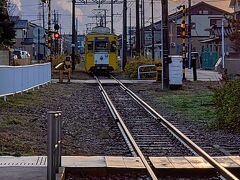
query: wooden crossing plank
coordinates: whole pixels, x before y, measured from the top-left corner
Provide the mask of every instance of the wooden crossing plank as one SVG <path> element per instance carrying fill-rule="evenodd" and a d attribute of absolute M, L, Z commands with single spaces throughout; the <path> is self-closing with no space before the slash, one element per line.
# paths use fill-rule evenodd
<path fill-rule="evenodd" d="M 142 162 L 140 158 L 138 157 L 123 157 L 124 165 L 125 163 L 126 168 L 133 168 L 140 169 L 138 168 L 142 169 L 140 168 L 145 168 L 145 167 Z"/>
<path fill-rule="evenodd" d="M 144 168 L 144 165 L 139 157 L 132 157 L 110 156 L 62 156 L 62 166 L 65 167 L 100 167 L 131 168 Z M 150 160 L 154 167 L 158 169 L 181 169 L 198 168 L 205 169 L 210 168 L 214 168 L 209 164 L 201 157 L 190 157 L 149 157 Z M 20 157 L 6 156 L 0 156 L 0 167 L 47 167 L 47 156 L 24 156 Z M 223 167 L 230 168 L 240 168 L 240 156 L 225 156 L 221 157 L 214 157 L 215 160 L 220 163 Z"/>
<path fill-rule="evenodd" d="M 63 156 L 62 159 L 62 166 L 65 167 L 107 167 L 104 156 Z"/>
<path fill-rule="evenodd" d="M 123 157 L 110 156 L 106 156 L 105 158 L 107 167 L 121 168 L 125 168 L 125 164 L 123 158 Z"/>
<path fill-rule="evenodd" d="M 199 157 L 192 157 L 186 156 L 185 158 L 187 159 L 194 168 L 206 169 L 207 168 L 212 168 L 214 167 L 205 160 L 203 159 L 205 158 Z"/>
<path fill-rule="evenodd" d="M 150 160 L 153 166 L 158 169 L 165 169 L 165 168 L 169 169 L 174 168 L 174 167 L 170 161 L 169 161 L 167 157 L 149 157 Z"/>
<path fill-rule="evenodd" d="M 229 156 L 230 160 L 231 159 L 240 166 L 240 156 Z"/>
<path fill-rule="evenodd" d="M 225 156 L 221 157 L 213 157 L 218 163 L 224 167 L 231 168 L 235 167 L 239 167 L 239 165 L 230 158 L 228 156 L 224 157 Z"/>
<path fill-rule="evenodd" d="M 171 162 L 175 169 L 185 169 L 194 168 L 191 164 L 186 158 L 182 157 L 168 157 L 169 161 Z"/>

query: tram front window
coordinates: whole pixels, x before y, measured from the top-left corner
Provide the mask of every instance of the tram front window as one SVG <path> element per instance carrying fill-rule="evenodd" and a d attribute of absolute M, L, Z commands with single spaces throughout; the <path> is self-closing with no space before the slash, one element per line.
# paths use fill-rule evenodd
<path fill-rule="evenodd" d="M 108 51 L 108 42 L 106 41 L 96 41 L 95 44 L 95 52 L 103 52 L 104 50 L 104 52 Z"/>

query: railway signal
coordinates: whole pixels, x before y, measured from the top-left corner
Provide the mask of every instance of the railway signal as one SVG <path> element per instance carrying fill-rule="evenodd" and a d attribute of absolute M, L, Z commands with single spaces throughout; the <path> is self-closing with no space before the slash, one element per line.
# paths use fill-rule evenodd
<path fill-rule="evenodd" d="M 182 40 L 182 52 L 183 68 L 183 80 L 186 80 L 185 72 L 186 62 L 186 9 L 185 5 L 182 5 L 178 7 L 178 9 L 182 8 L 182 17 L 181 30 L 180 36 Z"/>
<path fill-rule="evenodd" d="M 60 34 L 58 32 L 54 32 L 54 35 L 53 36 L 55 40 L 58 40 L 60 38 Z"/>

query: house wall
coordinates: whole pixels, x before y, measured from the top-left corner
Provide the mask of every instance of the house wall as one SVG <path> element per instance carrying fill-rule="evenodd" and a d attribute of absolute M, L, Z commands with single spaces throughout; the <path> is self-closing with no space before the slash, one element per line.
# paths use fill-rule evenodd
<path fill-rule="evenodd" d="M 9 51 L 7 50 L 0 50 L 0 65 L 9 65 Z"/>
<path fill-rule="evenodd" d="M 16 38 L 18 39 L 22 39 L 27 37 L 27 30 L 25 29 L 15 29 L 16 31 Z"/>
<path fill-rule="evenodd" d="M 240 68 L 239 70 L 240 64 L 240 58 L 225 58 L 225 67 L 227 70 L 228 75 L 232 76 L 239 75 L 240 75 Z"/>

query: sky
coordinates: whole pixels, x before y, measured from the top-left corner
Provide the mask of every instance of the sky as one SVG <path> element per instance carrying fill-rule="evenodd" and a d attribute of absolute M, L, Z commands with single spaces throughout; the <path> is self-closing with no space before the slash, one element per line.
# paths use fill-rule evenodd
<path fill-rule="evenodd" d="M 10 0 L 15 6 L 15 8 L 12 8 L 11 15 L 19 15 L 22 19 L 26 19 L 32 22 L 37 24 L 42 25 L 42 9 L 40 5 L 40 0 Z M 71 18 L 72 4 L 72 0 L 52 0 L 52 10 L 56 10 L 59 14 L 59 21 L 61 25 L 62 29 L 62 33 L 71 33 Z M 76 5 L 76 16 L 78 23 L 78 33 L 85 33 L 86 29 L 86 24 L 89 23 L 95 22 L 93 18 L 88 16 L 93 16 L 93 10 L 98 9 L 98 5 Z M 114 7 L 114 29 L 115 33 L 120 34 L 122 33 L 122 5 L 117 5 L 117 3 Z M 232 11 L 228 8 L 230 0 L 205 0 L 205 2 L 211 4 L 216 7 L 221 8 L 227 11 Z M 187 4 L 188 0 L 169 0 L 169 14 L 173 13 L 177 11 L 176 7 L 182 4 Z M 161 19 L 161 0 L 154 0 L 154 21 L 157 21 Z M 151 16 L 151 0 L 145 0 L 145 24 L 148 25 L 150 24 Z M 128 24 L 130 18 L 129 14 L 130 8 L 132 13 L 132 18 L 131 18 L 133 27 L 135 24 L 135 0 L 129 0 L 127 5 L 128 9 Z M 111 16 L 110 15 L 110 5 L 104 4 L 99 8 L 104 9 L 108 9 L 107 15 Z M 45 8 L 45 26 L 47 26 L 47 8 Z M 193 5 L 201 1 L 202 0 L 192 0 Z M 110 22 L 106 25 L 110 28 Z M 107 21 L 110 21 L 110 17 L 108 17 Z M 81 1 L 77 0 L 75 1 Z"/>

